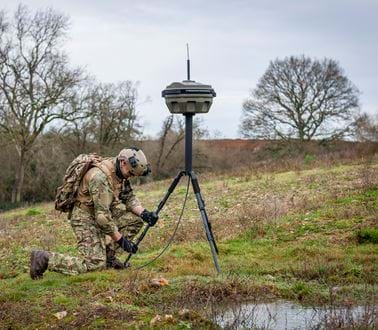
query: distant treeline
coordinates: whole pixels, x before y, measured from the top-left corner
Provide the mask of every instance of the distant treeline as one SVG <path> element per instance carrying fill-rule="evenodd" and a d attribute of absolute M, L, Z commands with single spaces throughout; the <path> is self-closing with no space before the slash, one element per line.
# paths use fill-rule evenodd
<path fill-rule="evenodd" d="M 222 139 L 224 140 L 196 140 L 194 144 L 193 165 L 195 171 L 200 174 L 209 173 L 238 174 L 267 171 L 298 170 L 322 163 L 323 164 L 345 163 L 363 160 L 370 161 L 375 157 L 378 149 L 378 143 L 334 141 L 324 144 L 314 141 L 300 143 L 294 140 L 289 142 L 260 140 Z M 60 185 L 66 168 L 75 156 L 81 153 L 97 152 L 104 156 L 115 156 L 121 148 L 133 145 L 142 148 L 146 154 L 152 167 L 152 175 L 133 183 L 138 184 L 148 181 L 172 177 L 184 167 L 184 140 L 181 131 L 170 130 L 156 140 L 140 140 L 130 141 L 128 145 L 116 144 L 110 147 L 100 146 L 94 143 L 88 143 L 84 148 L 77 144 L 75 136 L 62 136 L 54 131 L 44 134 L 38 139 L 25 168 L 25 178 L 22 193 L 22 203 L 32 203 L 42 201 L 53 200 L 56 187 Z M 14 174 L 17 161 L 17 155 L 13 146 L 1 140 L 2 150 L 0 154 L 1 169 L 0 176 L 0 209 L 5 209 L 18 204 L 10 204 L 15 178 Z"/>

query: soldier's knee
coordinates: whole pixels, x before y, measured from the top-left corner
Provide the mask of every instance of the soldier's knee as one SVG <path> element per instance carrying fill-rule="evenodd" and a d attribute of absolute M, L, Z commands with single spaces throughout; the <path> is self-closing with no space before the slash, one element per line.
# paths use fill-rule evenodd
<path fill-rule="evenodd" d="M 126 226 L 130 224 L 137 223 L 143 223 L 142 219 L 138 216 L 132 213 L 129 213 L 129 212 L 117 218 L 117 225 L 120 227 Z"/>
<path fill-rule="evenodd" d="M 135 228 L 139 230 L 141 229 L 144 224 L 143 220 L 139 218 L 137 219 L 136 220 L 134 224 L 134 228 Z"/>
<path fill-rule="evenodd" d="M 95 260 L 97 261 L 91 260 L 86 260 L 86 264 L 88 272 L 89 271 L 97 271 L 101 270 L 106 269 L 106 261 L 105 259 L 103 260 Z"/>

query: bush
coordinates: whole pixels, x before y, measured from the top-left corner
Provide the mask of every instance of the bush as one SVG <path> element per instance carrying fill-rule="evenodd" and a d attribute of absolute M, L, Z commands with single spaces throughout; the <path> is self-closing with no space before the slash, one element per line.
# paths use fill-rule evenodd
<path fill-rule="evenodd" d="M 15 203 L 7 202 L 0 202 L 0 212 L 3 212 L 18 208 L 24 205 L 24 203 L 22 202 Z"/>
<path fill-rule="evenodd" d="M 43 212 L 40 209 L 36 208 L 31 208 L 27 210 L 25 214 L 27 216 L 34 216 L 39 215 Z"/>
<path fill-rule="evenodd" d="M 306 154 L 304 158 L 304 164 L 308 165 L 312 163 L 316 160 L 316 156 L 312 154 Z"/>
<path fill-rule="evenodd" d="M 378 244 L 378 229 L 372 228 L 363 228 L 365 229 L 361 229 L 357 234 L 357 237 L 358 243 L 362 244 L 365 243 L 369 243 Z"/>

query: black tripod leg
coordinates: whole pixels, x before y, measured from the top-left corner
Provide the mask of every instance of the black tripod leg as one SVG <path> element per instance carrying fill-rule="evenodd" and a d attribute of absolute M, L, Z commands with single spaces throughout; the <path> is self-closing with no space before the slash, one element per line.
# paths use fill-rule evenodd
<path fill-rule="evenodd" d="M 182 176 L 183 176 L 187 173 L 184 171 L 180 171 L 174 179 L 169 188 L 166 194 L 162 200 L 159 204 L 157 208 L 156 213 L 158 214 L 164 206 L 169 197 L 176 187 L 180 180 Z"/>
<path fill-rule="evenodd" d="M 220 269 L 217 258 L 218 249 L 211 229 L 211 225 L 208 219 L 207 213 L 206 212 L 205 205 L 200 192 L 200 189 L 197 177 L 195 176 L 194 172 L 190 172 L 188 175 L 190 176 L 193 188 L 197 201 L 203 223 L 208 241 L 210 246 L 213 259 L 215 267 L 218 273 L 220 273 Z"/>
<path fill-rule="evenodd" d="M 173 192 L 180 180 L 182 176 L 183 176 L 187 173 L 184 171 L 180 171 L 177 175 L 172 182 L 166 193 L 164 197 L 159 204 L 156 211 L 156 214 L 158 214 L 164 206 L 172 192 Z M 140 236 L 138 238 L 135 243 L 138 246 L 145 236 L 150 227 L 151 226 L 147 225 Z M 131 253 L 130 252 L 124 263 L 124 267 L 128 267 L 129 265 L 129 261 L 133 254 Z"/>

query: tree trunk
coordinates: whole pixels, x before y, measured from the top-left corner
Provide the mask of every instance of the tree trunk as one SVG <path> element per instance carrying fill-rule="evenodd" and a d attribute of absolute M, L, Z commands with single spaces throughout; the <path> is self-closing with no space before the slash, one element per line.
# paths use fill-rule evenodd
<path fill-rule="evenodd" d="M 21 195 L 24 182 L 25 162 L 25 152 L 26 151 L 23 150 L 19 151 L 19 156 L 16 171 L 16 176 L 15 181 L 12 192 L 12 203 L 17 203 L 21 201 Z"/>
<path fill-rule="evenodd" d="M 300 127 L 298 129 L 298 137 L 301 143 L 302 142 L 305 140 L 305 136 L 304 129 Z"/>

